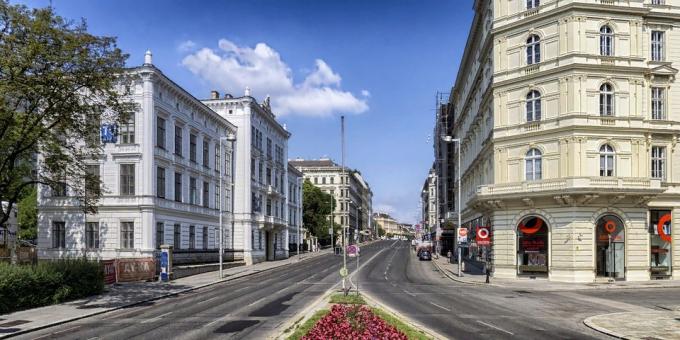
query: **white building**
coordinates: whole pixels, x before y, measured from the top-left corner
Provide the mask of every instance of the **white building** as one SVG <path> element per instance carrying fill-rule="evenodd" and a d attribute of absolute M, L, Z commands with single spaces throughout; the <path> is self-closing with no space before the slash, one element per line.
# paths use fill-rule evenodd
<path fill-rule="evenodd" d="M 298 244 L 302 245 L 305 241 L 306 230 L 303 227 L 303 190 L 302 186 L 303 182 L 303 174 L 296 169 L 289 162 L 287 167 L 288 185 L 288 242 L 287 246 L 289 251 L 292 255 L 297 252 L 297 246 Z"/>
<path fill-rule="evenodd" d="M 286 250 L 288 239 L 287 164 L 288 140 L 291 135 L 276 119 L 269 105 L 269 98 L 259 105 L 247 88 L 245 96 L 236 98 L 227 95 L 220 99 L 217 91 L 211 92 L 211 98 L 202 102 L 238 128 L 236 148 L 234 228 L 234 248 L 243 251 L 243 257 L 247 264 L 287 257 Z"/>
<path fill-rule="evenodd" d="M 106 259 L 123 258 L 152 258 L 162 243 L 174 246 L 175 262 L 199 262 L 217 261 L 218 238 L 219 164 L 225 165 L 224 183 L 230 183 L 231 145 L 225 142 L 222 155 L 218 151 L 220 138 L 236 132 L 236 127 L 209 108 L 167 77 L 152 64 L 151 55 L 148 51 L 143 65 L 126 71 L 131 77 L 132 98 L 139 106 L 139 110 L 121 127 L 117 142 L 105 144 L 103 156 L 89 165 L 89 171 L 99 175 L 103 184 L 102 195 L 97 214 L 84 214 L 66 186 L 55 188 L 40 186 L 38 193 L 38 238 L 39 258 L 79 257 L 85 255 L 92 258 Z M 229 211 L 232 205 L 230 187 L 225 185 L 224 211 Z M 225 246 L 233 249 L 233 239 L 227 231 Z"/>
<path fill-rule="evenodd" d="M 673 247 L 678 244 L 678 234 L 671 235 L 671 226 L 680 214 L 680 166 L 676 144 L 680 130 L 680 88 L 675 83 L 680 55 L 675 47 L 680 45 L 680 1 L 676 0 L 567 0 L 563 1 L 477 0 L 474 4 L 475 15 L 450 100 L 454 118 L 453 137 L 460 139 L 463 226 L 472 230 L 478 226 L 493 226 L 493 269 L 496 277 L 513 278 L 544 276 L 550 280 L 588 282 L 611 279 L 635 281 L 679 277 L 680 255 Z"/>

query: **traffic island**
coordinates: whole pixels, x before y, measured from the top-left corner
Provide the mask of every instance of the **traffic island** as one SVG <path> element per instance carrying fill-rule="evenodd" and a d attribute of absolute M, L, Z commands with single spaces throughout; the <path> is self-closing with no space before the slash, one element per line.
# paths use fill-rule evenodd
<path fill-rule="evenodd" d="M 599 315 L 590 317 L 584 320 L 585 325 L 597 331 L 616 338 L 625 339 L 677 339 L 680 335 L 680 305 L 676 310 L 667 311 L 633 312 L 623 312 Z M 625 323 L 620 321 L 625 319 Z"/>
<path fill-rule="evenodd" d="M 394 315 L 375 306 L 369 306 L 361 295 L 353 294 L 345 295 L 341 293 L 330 295 L 326 307 L 317 311 L 306 320 L 302 320 L 287 330 L 284 335 L 288 340 L 309 339 L 348 339 L 371 338 L 407 339 L 433 339 L 426 333 L 407 324 Z"/>

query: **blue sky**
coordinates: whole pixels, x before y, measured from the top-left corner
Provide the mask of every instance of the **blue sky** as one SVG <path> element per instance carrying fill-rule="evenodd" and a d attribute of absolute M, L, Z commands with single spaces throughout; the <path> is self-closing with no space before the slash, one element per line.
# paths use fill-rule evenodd
<path fill-rule="evenodd" d="M 245 86 L 250 86 L 258 101 L 270 94 L 275 108 L 281 113 L 280 119 L 293 134 L 289 144 L 289 158 L 301 157 L 308 159 L 328 156 L 340 163 L 340 114 L 346 114 L 347 166 L 359 169 L 372 187 L 374 194 L 374 210 L 383 210 L 405 222 L 416 222 L 420 190 L 433 158 L 432 144 L 427 137 L 432 133 L 436 91 L 448 92 L 454 81 L 473 13 L 471 0 L 316 0 L 170 1 L 128 1 L 51 0 L 59 15 L 72 19 L 86 18 L 91 33 L 118 37 L 118 45 L 130 55 L 129 66 L 142 64 L 144 51 L 151 49 L 155 66 L 198 98 L 207 98 L 211 89 L 242 95 Z M 29 7 L 43 7 L 50 3 L 46 0 L 25 1 Z"/>

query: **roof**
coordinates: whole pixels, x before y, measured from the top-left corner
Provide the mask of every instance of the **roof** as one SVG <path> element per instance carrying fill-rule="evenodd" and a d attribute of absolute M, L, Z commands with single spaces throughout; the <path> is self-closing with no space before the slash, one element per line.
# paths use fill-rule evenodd
<path fill-rule="evenodd" d="M 297 159 L 289 161 L 289 164 L 297 168 L 312 167 L 338 167 L 340 166 L 332 161 L 333 160 L 328 159 L 310 160 Z"/>

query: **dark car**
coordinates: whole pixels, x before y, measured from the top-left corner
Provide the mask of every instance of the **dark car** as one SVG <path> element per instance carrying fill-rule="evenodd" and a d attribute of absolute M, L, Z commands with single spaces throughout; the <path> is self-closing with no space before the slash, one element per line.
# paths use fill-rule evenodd
<path fill-rule="evenodd" d="M 426 260 L 430 261 L 431 259 L 431 255 L 430 251 L 424 250 L 422 250 L 419 254 L 419 258 L 421 261 Z"/>

